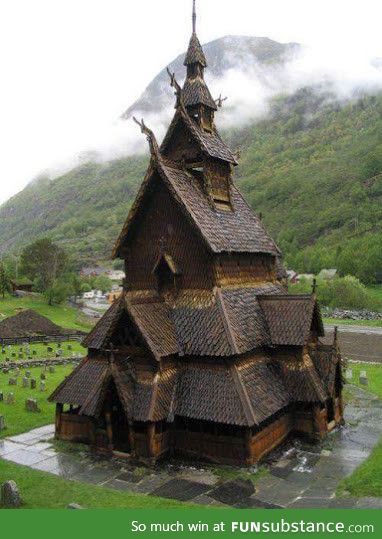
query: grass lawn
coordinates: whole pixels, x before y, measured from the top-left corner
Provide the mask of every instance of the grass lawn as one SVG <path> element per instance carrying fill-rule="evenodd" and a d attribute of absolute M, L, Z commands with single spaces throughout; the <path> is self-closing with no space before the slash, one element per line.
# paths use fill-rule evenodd
<path fill-rule="evenodd" d="M 91 322 L 78 310 L 65 304 L 49 306 L 44 298 L 38 295 L 19 298 L 11 296 L 6 296 L 5 299 L 0 298 L 0 320 L 13 315 L 17 314 L 19 309 L 32 309 L 51 320 L 56 324 L 66 328 L 87 331 L 91 328 Z"/>
<path fill-rule="evenodd" d="M 382 320 L 353 320 L 347 319 L 327 318 L 323 318 L 324 324 L 341 326 L 342 325 L 352 325 L 356 326 L 375 327 L 382 327 Z"/>
<path fill-rule="evenodd" d="M 48 344 L 40 343 L 36 343 L 29 346 L 30 356 L 33 360 L 44 359 L 54 359 L 58 348 L 57 343 Z M 17 345 L 13 345 L 9 347 L 7 346 L 2 350 L 0 346 L 0 365 L 8 358 L 12 361 L 22 361 L 28 359 L 27 349 L 25 346 Z M 61 357 L 69 358 L 73 357 L 72 354 L 79 354 L 82 356 L 86 355 L 87 351 L 78 341 L 63 341 L 60 348 L 64 351 Z M 48 351 L 48 347 L 53 349 L 53 353 Z M 19 353 L 22 353 L 23 357 L 19 358 Z M 36 354 L 32 354 L 34 350 Z M 20 352 L 21 348 L 23 352 Z M 67 348 L 70 346 L 71 349 Z"/>
<path fill-rule="evenodd" d="M 378 396 L 382 401 L 382 364 L 370 365 L 363 363 L 358 363 L 348 362 L 347 367 L 353 370 L 353 377 L 350 383 L 358 386 Z M 359 375 L 360 371 L 366 371 L 368 378 L 368 385 L 367 387 L 359 385 Z"/>
<path fill-rule="evenodd" d="M 31 372 L 31 376 L 37 380 L 37 386 L 34 390 L 22 387 L 22 378 L 25 371 L 21 370 L 17 386 L 9 386 L 8 383 L 10 377 L 14 376 L 14 372 L 6 374 L 0 372 L 0 390 L 4 395 L 4 402 L 0 402 L 0 415 L 4 415 L 7 427 L 6 430 L 0 432 L 0 438 L 14 435 L 54 422 L 55 404 L 47 402 L 47 398 L 55 388 L 72 370 L 72 365 L 66 365 L 64 366 L 56 366 L 54 373 L 46 372 L 46 391 L 42 393 L 39 389 L 40 383 L 40 375 L 43 369 L 37 367 L 29 369 Z M 36 398 L 41 411 L 39 414 L 25 411 L 25 400 L 28 398 Z M 6 404 L 5 400 L 9 392 L 15 393 L 15 404 Z"/>
<path fill-rule="evenodd" d="M 70 503 L 78 503 L 87 508 L 95 508 L 132 509 L 143 508 L 150 509 L 161 508 L 202 507 L 156 497 L 125 492 L 121 492 L 96 486 L 62 479 L 50 474 L 33 470 L 26 467 L 14 464 L 0 459 L 0 483 L 11 479 L 15 481 L 19 487 L 25 508 L 44 509 L 57 508 L 64 508 Z"/>
<path fill-rule="evenodd" d="M 366 497 L 382 497 L 382 438 L 371 453 L 370 457 L 357 468 L 349 477 L 344 479 L 339 485 L 337 491 L 337 496 Z M 372 392 L 382 399 L 382 365 L 370 365 L 349 363 L 349 368 L 353 369 L 353 378 L 352 383 L 359 385 L 358 381 L 359 371 L 364 369 L 367 373 L 369 381 L 368 391 Z"/>

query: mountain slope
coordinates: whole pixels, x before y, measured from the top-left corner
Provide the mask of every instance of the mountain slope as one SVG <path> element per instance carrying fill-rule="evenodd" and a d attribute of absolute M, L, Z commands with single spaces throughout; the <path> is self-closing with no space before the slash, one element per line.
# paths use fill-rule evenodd
<path fill-rule="evenodd" d="M 276 68 L 298 53 L 301 48 L 300 44 L 294 43 L 281 44 L 265 37 L 236 36 L 225 36 L 202 46 L 208 62 L 208 82 L 222 78 L 230 69 L 245 69 L 245 66 L 258 66 L 259 72 L 261 78 L 261 70 L 265 69 L 271 65 Z M 165 67 L 152 81 L 143 93 L 141 97 L 126 110 L 122 116 L 126 120 L 139 112 L 143 114 L 156 114 L 173 108 L 174 102 L 174 93 L 169 84 L 169 78 Z M 183 65 L 185 54 L 181 54 L 168 66 L 171 72 L 175 73 L 181 83 L 185 76 L 185 69 Z"/>
<path fill-rule="evenodd" d="M 382 282 L 382 94 L 359 96 L 352 101 L 340 102 L 331 94 L 320 89 L 304 88 L 292 95 L 273 98 L 267 117 L 243 127 L 229 130 L 221 134 L 233 148 L 241 147 L 241 161 L 236 173 L 236 180 L 253 209 L 263 214 L 264 222 L 283 250 L 288 265 L 300 271 L 316 271 L 324 267 L 338 267 L 342 272 L 356 274 L 366 282 Z M 0 253 L 6 253 L 21 247 L 39 236 L 48 235 L 62 244 L 71 252 L 78 266 L 108 257 L 144 174 L 149 159 L 147 155 L 122 159 L 103 164 L 89 162 L 50 182 L 42 179 L 32 184 L 0 207 Z M 261 38 L 257 43 L 257 62 L 282 62 L 285 55 L 293 52 L 295 45 L 283 46 Z M 141 100 L 131 107 L 130 112 L 157 104 L 155 95 L 160 96 L 163 72 L 145 95 L 149 95 L 147 102 Z M 209 53 L 215 59 L 217 65 L 210 64 L 217 74 L 227 60 L 229 46 L 223 42 L 223 51 L 218 62 L 219 41 L 209 44 L 217 50 Z M 240 54 L 247 58 L 251 38 L 245 38 L 240 50 L 238 38 L 223 38 L 230 41 L 235 51 L 233 63 L 237 63 Z M 175 63 L 179 70 L 183 61 L 180 56 Z M 168 97 L 173 104 L 173 96 L 169 93 Z M 260 42 L 263 56 L 260 61 Z"/>

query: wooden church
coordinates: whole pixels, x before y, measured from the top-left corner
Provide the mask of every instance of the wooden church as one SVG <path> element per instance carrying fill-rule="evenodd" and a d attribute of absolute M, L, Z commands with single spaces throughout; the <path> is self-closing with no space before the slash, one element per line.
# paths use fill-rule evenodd
<path fill-rule="evenodd" d="M 123 294 L 110 308 L 85 339 L 88 355 L 54 392 L 49 399 L 56 402 L 56 438 L 87 443 L 98 450 L 119 455 L 126 454 L 152 462 L 159 458 L 175 455 L 225 463 L 252 464 L 293 434 L 318 440 L 343 420 L 341 361 L 336 336 L 332 345 L 323 344 L 324 329 L 314 288 L 311 295 L 288 295 L 279 249 L 258 218 L 244 200 L 233 180 L 237 158 L 220 137 L 213 120 L 222 100 L 214 100 L 204 79 L 207 61 L 195 31 L 196 18 L 194 5 L 192 34 L 184 62 L 187 72 L 183 89 L 169 72 L 176 96 L 175 114 L 161 147 L 143 121 L 139 124 L 148 139 L 151 157 L 147 173 L 114 248 L 114 256 L 124 260 L 126 275 Z"/>

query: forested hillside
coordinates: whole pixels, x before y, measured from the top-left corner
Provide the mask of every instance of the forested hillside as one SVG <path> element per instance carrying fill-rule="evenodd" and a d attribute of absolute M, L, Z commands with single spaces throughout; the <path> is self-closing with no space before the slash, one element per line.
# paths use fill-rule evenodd
<path fill-rule="evenodd" d="M 270 115 L 261 121 L 223 134 L 234 149 L 241 147 L 241 158 L 236 179 L 251 206 L 263 215 L 264 222 L 283 250 L 287 265 L 301 271 L 317 271 L 324 267 L 339 267 L 343 273 L 353 273 L 366 282 L 381 282 L 382 275 L 382 95 L 361 97 L 351 102 L 340 104 L 327 94 L 305 89 L 290 97 L 280 97 L 273 101 Z M 105 164 L 86 164 L 51 182 L 42 179 L 15 196 L 0 208 L 0 248 L 3 253 L 17 249 L 39 236 L 49 235 L 67 247 L 78 265 L 108 257 L 139 185 L 143 178 L 148 157 L 128 157 Z"/>

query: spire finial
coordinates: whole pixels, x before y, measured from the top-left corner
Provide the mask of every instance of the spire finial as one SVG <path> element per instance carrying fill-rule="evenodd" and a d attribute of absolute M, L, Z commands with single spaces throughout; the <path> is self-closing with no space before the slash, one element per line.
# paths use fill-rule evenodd
<path fill-rule="evenodd" d="M 192 27 L 193 33 L 196 33 L 196 0 L 193 0 L 193 5 L 192 22 Z"/>

